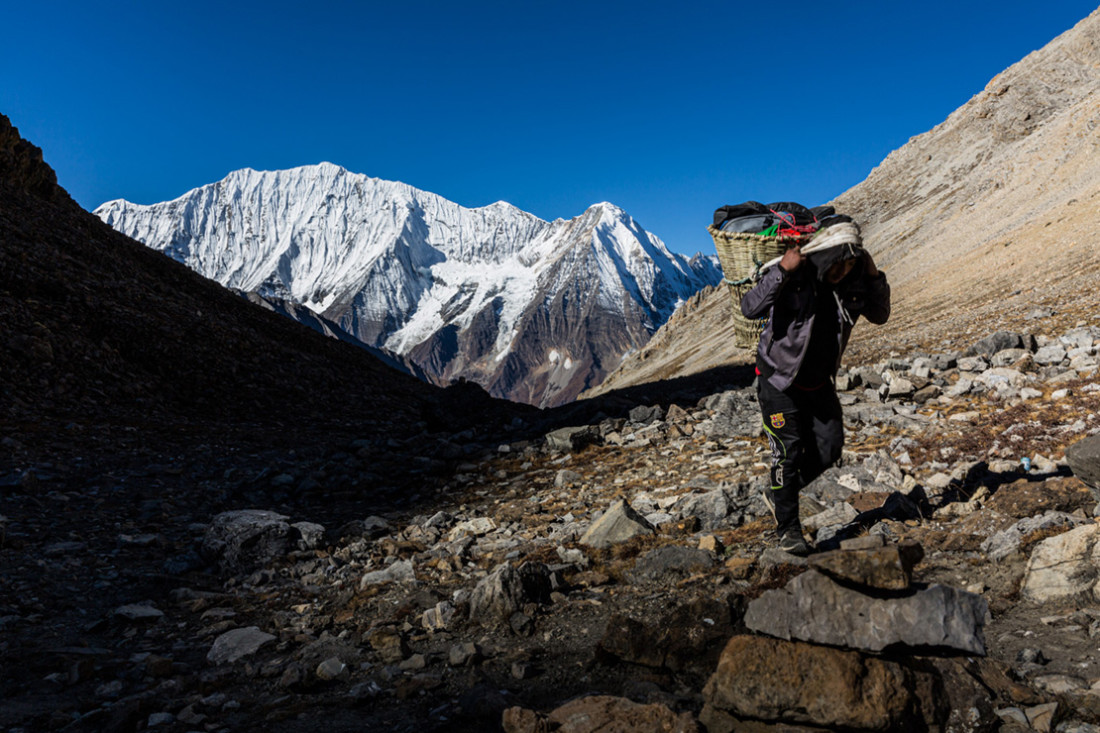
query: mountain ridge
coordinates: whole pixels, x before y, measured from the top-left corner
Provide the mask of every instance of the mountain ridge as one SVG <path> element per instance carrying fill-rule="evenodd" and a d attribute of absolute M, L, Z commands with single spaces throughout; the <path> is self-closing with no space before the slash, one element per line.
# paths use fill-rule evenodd
<path fill-rule="evenodd" d="M 713 258 L 676 255 L 621 208 L 609 202 L 595 203 L 574 219 L 546 221 L 503 201 L 473 210 L 404 183 L 373 178 L 327 162 L 280 171 L 240 170 L 165 203 L 138 206 L 117 198 L 94 211 L 105 222 L 227 287 L 304 305 L 332 321 L 363 342 L 413 359 L 440 384 L 462 378 L 480 383 L 494 395 L 541 406 L 562 404 L 596 383 L 629 352 L 640 347 L 686 298 L 721 277 Z M 582 313 L 604 324 L 586 331 L 574 325 Z M 570 355 L 567 360 L 549 363 L 551 353 Z"/>

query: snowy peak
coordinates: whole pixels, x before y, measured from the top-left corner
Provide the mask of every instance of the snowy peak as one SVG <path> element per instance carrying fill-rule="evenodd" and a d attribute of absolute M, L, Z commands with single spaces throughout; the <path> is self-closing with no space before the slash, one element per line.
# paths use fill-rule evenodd
<path fill-rule="evenodd" d="M 476 380 L 496 395 L 541 404 L 558 404 L 571 399 L 649 337 L 688 296 L 721 278 L 713 260 L 690 261 L 672 252 L 619 207 L 607 202 L 596 203 L 575 219 L 546 222 L 503 201 L 471 209 L 408 185 L 353 173 L 329 162 L 279 171 L 243 169 L 168 202 L 144 207 L 121 200 L 107 202 L 94 212 L 108 224 L 229 287 L 305 306 L 338 324 L 361 341 L 412 358 L 439 381 L 462 377 Z"/>

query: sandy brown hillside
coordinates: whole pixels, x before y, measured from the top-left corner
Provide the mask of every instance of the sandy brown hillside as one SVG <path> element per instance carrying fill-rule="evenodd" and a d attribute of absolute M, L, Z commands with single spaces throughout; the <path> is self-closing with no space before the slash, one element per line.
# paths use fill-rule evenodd
<path fill-rule="evenodd" d="M 1042 326 L 1054 330 L 1096 313 L 1100 239 L 1095 233 L 1100 214 L 1100 24 L 1100 11 L 1096 11 L 1065 33 L 994 78 L 986 87 L 941 124 L 890 154 L 864 181 L 832 202 L 861 221 L 868 246 L 889 276 L 894 290 L 894 313 L 890 325 L 880 329 L 864 327 L 854 340 L 853 355 L 858 358 L 895 350 L 974 341 L 973 336 L 1003 327 L 1035 329 L 1025 317 L 1036 305 L 1052 308 L 1054 321 Z M 716 290 L 687 308 L 600 386 L 606 389 L 698 371 L 714 365 L 745 361 L 749 356 L 718 328 L 732 311 L 727 294 Z"/>

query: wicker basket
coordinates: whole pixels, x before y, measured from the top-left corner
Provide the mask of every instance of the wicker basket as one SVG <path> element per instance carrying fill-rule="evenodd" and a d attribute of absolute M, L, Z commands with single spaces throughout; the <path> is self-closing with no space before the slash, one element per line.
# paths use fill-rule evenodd
<path fill-rule="evenodd" d="M 719 259 L 733 302 L 735 345 L 740 348 L 755 349 L 760 336 L 768 319 L 748 319 L 741 314 L 740 307 L 741 298 L 754 286 L 761 266 L 767 262 L 782 255 L 790 246 L 806 244 L 810 235 L 771 237 L 748 233 L 724 232 L 711 225 L 708 229 L 714 240 Z"/>

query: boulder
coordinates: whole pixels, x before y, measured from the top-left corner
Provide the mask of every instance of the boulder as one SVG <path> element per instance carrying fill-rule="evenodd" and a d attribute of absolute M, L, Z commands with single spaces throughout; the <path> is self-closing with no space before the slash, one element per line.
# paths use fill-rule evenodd
<path fill-rule="evenodd" d="M 701 549 L 676 545 L 654 548 L 637 560 L 630 574 L 630 578 L 634 583 L 655 582 L 674 582 L 688 576 L 706 571 L 714 567 L 716 561 L 711 553 Z"/>
<path fill-rule="evenodd" d="M 551 432 L 546 435 L 547 447 L 552 450 L 567 452 L 572 452 L 599 441 L 601 436 L 598 426 L 587 425 L 583 426 L 575 426 L 562 428 Z"/>
<path fill-rule="evenodd" d="M 627 504 L 625 500 L 620 499 L 611 505 L 600 518 L 593 522 L 581 538 L 579 543 L 596 548 L 605 548 L 643 534 L 651 534 L 655 531 L 648 521 Z"/>
<path fill-rule="evenodd" d="M 919 695 L 919 691 L 935 692 L 937 687 L 934 672 L 910 668 L 895 662 L 859 653 L 802 643 L 750 636 L 733 636 L 724 648 L 715 671 L 704 688 L 704 720 L 713 719 L 717 710 L 732 716 L 768 721 L 813 725 L 831 729 L 888 730 L 910 730 L 925 729 L 947 716 L 947 702 L 942 695 Z M 716 729 L 708 723 L 708 730 Z"/>
<path fill-rule="evenodd" d="M 785 588 L 767 591 L 749 604 L 744 622 L 749 629 L 776 637 L 877 652 L 889 648 L 946 648 L 979 655 L 986 654 L 982 629 L 988 615 L 988 608 L 984 599 L 977 595 L 942 585 L 911 589 L 906 593 L 884 598 L 875 597 L 842 585 L 815 570 L 809 570 L 790 581 Z"/>
<path fill-rule="evenodd" d="M 234 662 L 255 653 L 264 646 L 276 640 L 277 636 L 261 631 L 257 626 L 229 630 L 218 636 L 214 642 L 206 657 L 207 661 L 217 665 Z"/>
<path fill-rule="evenodd" d="M 664 415 L 664 411 L 659 404 L 650 406 L 639 405 L 631 409 L 628 415 L 630 422 L 648 425 L 655 421 L 663 419 Z"/>
<path fill-rule="evenodd" d="M 758 405 L 743 393 L 738 391 L 727 391 L 706 400 L 706 408 L 715 411 L 711 418 L 701 421 L 695 428 L 704 435 L 710 438 L 754 437 L 762 434 L 763 430 Z"/>
<path fill-rule="evenodd" d="M 1022 587 L 1022 595 L 1028 600 L 1039 603 L 1071 599 L 1090 594 L 1095 598 L 1100 598 L 1096 588 L 1100 567 L 1100 524 L 1091 523 L 1040 542 L 1033 550 L 1026 569 Z"/>
<path fill-rule="evenodd" d="M 1004 559 L 1020 549 L 1024 537 L 1035 532 L 1051 530 L 1057 528 L 1071 529 L 1089 521 L 1064 512 L 1049 511 L 1041 515 L 1021 519 L 1013 525 L 995 533 L 982 542 L 980 548 L 990 560 L 999 561 Z"/>
<path fill-rule="evenodd" d="M 699 733 L 699 727 L 689 712 L 676 713 L 662 703 L 642 704 L 624 698 L 601 695 L 592 695 L 573 700 L 559 707 L 546 716 L 542 716 L 532 711 L 516 707 L 506 709 L 502 719 L 502 726 L 505 733 L 547 733 L 552 730 L 558 733 L 608 733 L 632 731 L 661 731 L 667 733 Z"/>
<path fill-rule="evenodd" d="M 815 533 L 824 528 L 836 528 L 845 526 L 855 520 L 859 513 L 852 505 L 846 502 L 837 502 L 824 511 L 815 514 L 802 520 L 803 529 L 811 533 Z"/>
<path fill-rule="evenodd" d="M 286 516 L 271 511 L 259 510 L 237 510 L 216 515 L 203 536 L 202 551 L 206 557 L 228 572 L 246 572 L 262 567 L 286 554 L 290 548 L 292 533 L 297 540 L 297 531 L 292 532 Z"/>
<path fill-rule="evenodd" d="M 547 603 L 552 589 L 549 568 L 541 563 L 525 563 L 517 568 L 508 563 L 502 563 L 490 575 L 478 582 L 470 596 L 470 621 L 489 627 L 506 625 L 513 614 L 520 611 L 526 603 Z"/>
<path fill-rule="evenodd" d="M 720 488 L 701 494 L 690 494 L 678 504 L 680 518 L 695 517 L 699 519 L 701 529 L 710 530 L 732 524 L 738 524 L 741 518 L 739 513 L 732 517 L 730 516 L 732 508 L 730 498 L 725 489 Z"/>
<path fill-rule="evenodd" d="M 1088 485 L 1096 501 L 1100 501 L 1100 433 L 1083 439 L 1069 446 L 1065 452 L 1066 461 L 1075 476 Z"/>
<path fill-rule="evenodd" d="M 999 331 L 980 340 L 967 349 L 965 353 L 966 356 L 979 356 L 990 357 L 999 352 L 1009 349 L 1021 349 L 1024 345 L 1024 340 L 1020 334 L 1006 331 Z"/>
<path fill-rule="evenodd" d="M 1060 364 L 1066 356 L 1066 350 L 1061 344 L 1052 344 L 1042 347 L 1036 351 L 1033 357 L 1034 362 L 1039 365 L 1046 366 Z"/>
<path fill-rule="evenodd" d="M 296 545 L 297 549 L 305 551 L 318 549 L 322 547 L 325 541 L 326 531 L 325 527 L 319 524 L 310 522 L 298 522 L 291 525 L 291 527 L 297 534 Z"/>
<path fill-rule="evenodd" d="M 890 590 L 906 590 L 911 584 L 913 567 L 925 556 L 922 547 L 914 541 L 906 541 L 899 544 L 876 548 L 852 550 L 838 550 L 813 555 L 808 558 L 809 565 L 829 577 L 839 581 L 875 589 Z"/>

